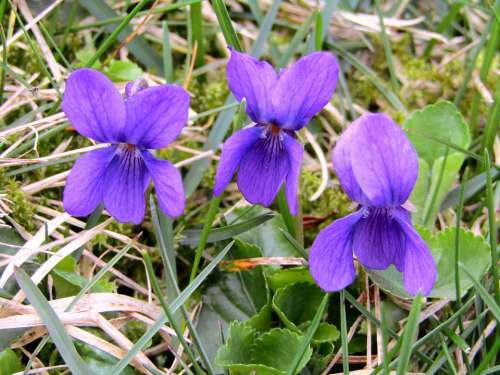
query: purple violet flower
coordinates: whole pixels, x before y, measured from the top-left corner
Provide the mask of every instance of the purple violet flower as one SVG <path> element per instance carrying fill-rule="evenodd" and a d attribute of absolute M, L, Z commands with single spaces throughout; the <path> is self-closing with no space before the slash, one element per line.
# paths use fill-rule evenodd
<path fill-rule="evenodd" d="M 63 199 L 63 206 L 68 213 L 75 216 L 88 216 L 102 202 L 109 213 L 120 222 L 141 223 L 146 209 L 144 194 L 152 178 L 156 189 L 159 206 L 164 213 L 172 217 L 182 215 L 185 203 L 184 191 L 180 173 L 169 161 L 156 159 L 148 150 L 163 148 L 173 141 L 180 133 L 187 120 L 189 105 L 189 95 L 182 87 L 171 85 L 162 85 L 146 88 L 143 82 L 129 83 L 126 88 L 125 101 L 113 84 L 103 73 L 90 69 L 79 69 L 71 74 L 67 82 L 62 104 L 62 108 L 74 128 L 81 134 L 98 142 L 112 143 L 109 147 L 92 151 L 78 159 L 67 178 Z"/>
<path fill-rule="evenodd" d="M 437 272 L 435 262 L 426 244 L 413 227 L 410 214 L 403 206 L 407 200 L 415 184 L 418 174 L 418 159 L 415 151 L 402 129 L 384 114 L 366 114 L 351 124 L 339 139 L 333 153 L 333 162 L 339 181 L 350 199 L 360 204 L 358 211 L 336 221 L 321 231 L 312 246 L 309 262 L 311 274 L 320 287 L 326 291 L 337 291 L 343 289 L 353 281 L 355 272 L 352 253 L 356 254 L 358 261 L 367 268 L 379 270 L 387 268 L 392 264 L 403 274 L 403 283 L 407 292 L 412 295 L 420 293 L 427 296 L 433 288 Z"/>
<path fill-rule="evenodd" d="M 261 204 L 267 207 L 272 203 L 283 183 L 289 208 L 292 214 L 297 215 L 298 182 L 303 152 L 303 148 L 296 138 L 295 132 L 306 126 L 310 119 L 327 104 L 334 92 L 338 76 L 338 66 L 336 58 L 331 53 L 315 52 L 300 59 L 288 69 L 282 69 L 278 75 L 270 64 L 243 53 L 231 50 L 231 56 L 227 66 L 227 76 L 229 87 L 238 101 L 246 98 L 246 111 L 254 124 L 236 132 L 224 142 L 215 180 L 214 194 L 219 196 L 231 180 L 234 173 L 238 169 L 237 185 L 247 201 L 253 204 Z"/>

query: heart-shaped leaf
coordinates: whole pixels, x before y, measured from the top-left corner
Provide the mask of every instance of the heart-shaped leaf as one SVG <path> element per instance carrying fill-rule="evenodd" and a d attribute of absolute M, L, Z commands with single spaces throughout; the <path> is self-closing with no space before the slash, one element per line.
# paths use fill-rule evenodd
<path fill-rule="evenodd" d="M 300 348 L 303 337 L 287 329 L 275 328 L 264 333 L 260 334 L 247 323 L 239 322 L 233 322 L 229 329 L 229 336 L 224 346 L 220 348 L 217 354 L 216 361 L 217 365 L 228 369 L 235 374 L 278 375 L 286 374 L 293 360 L 296 353 Z M 298 371 L 302 369 L 310 359 L 313 350 L 309 347 L 306 351 L 299 366 Z"/>
<path fill-rule="evenodd" d="M 455 281 L 455 236 L 456 230 L 453 228 L 449 228 L 433 236 L 429 231 L 419 228 L 420 233 L 429 246 L 437 264 L 438 276 L 434 287 L 429 296 L 430 297 L 456 300 Z M 465 265 L 468 270 L 476 279 L 480 279 L 488 268 L 491 262 L 489 247 L 484 238 L 475 235 L 471 232 L 460 228 L 459 262 Z M 402 284 L 402 274 L 397 271 L 393 265 L 384 271 L 371 270 L 366 271 L 378 285 L 383 289 L 393 294 L 402 298 L 411 298 L 405 291 Z M 472 281 L 467 277 L 463 271 L 459 270 L 460 288 L 462 298 L 472 286 Z"/>

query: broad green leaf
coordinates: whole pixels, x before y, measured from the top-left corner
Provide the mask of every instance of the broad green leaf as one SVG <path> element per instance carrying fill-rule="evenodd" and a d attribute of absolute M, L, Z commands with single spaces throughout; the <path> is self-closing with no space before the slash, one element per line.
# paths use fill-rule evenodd
<path fill-rule="evenodd" d="M 325 343 L 336 341 L 340 337 L 340 333 L 336 326 L 332 324 L 324 322 L 321 322 L 318 327 L 313 337 L 312 341 L 314 344 Z M 307 331 L 307 326 L 300 327 L 303 331 Z"/>
<path fill-rule="evenodd" d="M 416 223 L 421 223 L 426 200 L 429 192 L 430 180 L 430 168 L 427 162 L 423 159 L 419 158 L 419 172 L 418 177 L 410 197 L 409 200 L 414 206 L 416 211 L 413 214 L 413 218 Z"/>
<path fill-rule="evenodd" d="M 304 283 L 295 283 L 278 290 L 273 297 L 272 304 L 273 308 L 276 312 L 282 321 L 288 328 L 297 332 L 301 332 L 298 326 L 311 321 L 314 317 L 316 312 L 322 301 L 324 294 L 319 287 L 314 284 Z"/>
<path fill-rule="evenodd" d="M 413 217 L 416 224 L 424 224 L 423 220 L 424 220 L 425 211 L 429 209 L 429 218 L 428 223 L 434 223 L 434 219 L 438 212 L 442 202 L 446 195 L 450 190 L 456 178 L 464 159 L 464 155 L 460 153 L 455 152 L 448 155 L 443 175 L 441 181 L 439 181 L 440 172 L 445 158 L 443 156 L 436 159 L 432 167 L 429 190 L 427 192 L 427 198 L 423 208 L 418 210 Z M 435 194 L 434 202 L 432 202 L 431 194 Z M 433 203 L 433 207 L 429 206 Z"/>
<path fill-rule="evenodd" d="M 455 228 L 448 228 L 437 236 L 438 242 L 442 250 L 442 255 L 438 264 L 438 278 L 435 286 L 430 296 L 438 298 L 446 298 L 451 300 L 455 300 L 455 277 L 454 254 Z M 475 236 L 472 232 L 460 229 L 459 261 L 466 266 L 470 274 L 476 279 L 480 279 L 484 274 L 491 264 L 490 249 L 486 241 L 481 236 Z M 473 282 L 469 279 L 465 273 L 459 270 L 460 286 L 462 298 L 466 294 L 467 290 L 473 286 Z"/>
<path fill-rule="evenodd" d="M 435 286 L 428 297 L 456 300 L 455 289 L 454 245 L 455 237 L 455 228 L 449 228 L 431 237 L 428 231 L 420 231 L 430 248 L 437 265 L 438 275 Z M 459 262 L 465 265 L 474 278 L 480 279 L 489 267 L 491 262 L 489 250 L 489 246 L 483 238 L 479 236 L 475 236 L 472 232 L 461 229 L 460 234 Z M 381 271 L 371 270 L 366 270 L 375 282 L 382 288 L 390 293 L 402 298 L 408 298 L 410 297 L 404 290 L 402 283 L 402 275 L 392 265 L 386 270 Z M 461 269 L 459 273 L 461 294 L 462 298 L 473 285 L 473 283 Z"/>
<path fill-rule="evenodd" d="M 21 362 L 13 350 L 8 348 L 0 352 L 0 375 L 10 375 L 14 373 L 22 371 L 23 367 Z"/>
<path fill-rule="evenodd" d="M 315 284 L 315 283 L 310 274 L 308 269 L 304 267 L 294 267 L 292 268 L 281 269 L 271 270 L 266 273 L 266 278 L 269 286 L 272 291 L 275 291 L 286 286 L 299 282 L 307 282 L 311 284 Z"/>
<path fill-rule="evenodd" d="M 232 273 L 226 272 L 210 286 L 206 290 L 202 296 L 203 306 L 198 321 L 197 328 L 202 342 L 207 349 L 209 358 L 213 359 L 219 346 L 221 345 L 220 332 L 226 333 L 230 323 L 234 321 L 247 321 L 256 330 L 263 331 L 270 328 L 271 316 L 271 310 L 269 306 L 269 290 L 261 267 L 257 267 L 248 271 Z M 231 255 L 232 260 L 262 256 L 260 249 L 256 246 L 237 239 Z"/>
<path fill-rule="evenodd" d="M 262 364 L 274 368 L 283 372 L 287 371 L 294 358 L 296 353 L 300 348 L 303 336 L 297 334 L 287 329 L 275 328 L 257 338 L 254 345 L 251 350 L 253 363 Z M 309 347 L 306 351 L 298 368 L 298 373 L 306 365 L 310 358 L 313 350 Z"/>
<path fill-rule="evenodd" d="M 257 331 L 251 327 L 246 323 L 232 323 L 229 330 L 229 336 L 224 346 L 221 347 L 217 353 L 216 362 L 219 366 L 229 369 L 232 374 L 280 375 L 285 374 L 297 351 L 300 349 L 301 341 L 303 337 L 287 329 L 275 328 L 269 331 L 259 335 Z M 309 347 L 303 357 L 298 370 L 301 370 L 309 360 L 313 350 Z"/>
<path fill-rule="evenodd" d="M 281 215 L 276 214 L 273 218 L 256 227 L 241 234 L 237 237 L 243 241 L 257 245 L 262 249 L 262 255 L 267 257 L 276 256 L 301 256 L 290 242 L 286 238 L 281 230 L 281 229 L 286 230 L 285 224 Z M 254 217 L 258 217 L 271 211 L 259 206 L 255 206 L 251 211 L 246 208 L 237 208 L 228 220 L 232 220 L 240 215 L 240 221 L 244 221 Z"/>
<path fill-rule="evenodd" d="M 138 79 L 142 76 L 143 72 L 141 68 L 135 63 L 130 61 L 125 61 L 115 60 L 110 63 L 109 67 L 105 73 L 112 81 L 117 82 L 126 82 L 133 81 Z"/>
<path fill-rule="evenodd" d="M 219 349 L 216 358 L 217 365 L 224 367 L 233 364 L 246 364 L 251 362 L 250 349 L 258 335 L 257 331 L 252 327 L 244 322 L 234 321 L 229 328 L 229 335 L 224 346 Z"/>
<path fill-rule="evenodd" d="M 312 374 L 319 374 L 325 369 L 328 364 L 332 359 L 334 355 L 334 351 L 335 347 L 333 343 L 329 342 L 325 342 L 316 347 L 316 345 L 311 359 L 308 363 L 308 367 L 311 371 Z"/>
<path fill-rule="evenodd" d="M 468 127 L 461 114 L 453 103 L 446 101 L 442 101 L 427 106 L 420 110 L 416 111 L 410 115 L 403 125 L 404 130 L 406 131 L 420 158 L 423 158 L 431 167 L 437 158 L 444 156 L 447 145 L 436 141 L 438 139 L 457 146 L 464 149 L 468 149 L 470 142 L 470 135 Z"/>
<path fill-rule="evenodd" d="M 411 114 L 403 125 L 419 156 L 419 176 L 415 187 L 410 199 L 417 209 L 413 216 L 415 223 L 420 224 L 432 225 L 443 200 L 451 188 L 458 172 L 465 158 L 465 154 L 459 150 L 466 151 L 470 144 L 470 134 L 468 126 L 455 105 L 447 101 L 442 101 L 426 107 Z M 444 170 L 443 178 L 439 185 L 439 178 L 443 165 L 447 147 L 449 151 Z M 425 224 L 424 219 L 427 212 L 427 219 Z"/>

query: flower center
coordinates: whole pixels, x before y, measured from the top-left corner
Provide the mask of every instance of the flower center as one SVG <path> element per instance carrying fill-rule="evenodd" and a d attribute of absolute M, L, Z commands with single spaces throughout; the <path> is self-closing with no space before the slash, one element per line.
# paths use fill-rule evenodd
<path fill-rule="evenodd" d="M 279 134 L 281 130 L 280 128 L 273 124 L 271 124 L 270 126 L 269 124 L 270 130 L 271 135 L 275 136 Z"/>
<path fill-rule="evenodd" d="M 118 149 L 117 149 L 119 153 L 123 153 L 128 154 L 132 156 L 135 156 L 141 153 L 140 152 L 139 148 L 136 145 L 128 143 L 121 143 L 119 144 L 118 145 Z"/>

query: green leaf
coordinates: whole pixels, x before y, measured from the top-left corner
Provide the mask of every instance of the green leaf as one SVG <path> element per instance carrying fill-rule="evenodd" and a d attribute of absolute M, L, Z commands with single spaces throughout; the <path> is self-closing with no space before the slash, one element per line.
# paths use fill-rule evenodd
<path fill-rule="evenodd" d="M 254 345 L 251 349 L 253 363 L 261 364 L 284 372 L 287 371 L 296 354 L 300 349 L 303 337 L 287 329 L 275 328 L 257 338 Z M 306 365 L 310 358 L 313 350 L 308 346 L 297 369 L 297 374 Z"/>
<path fill-rule="evenodd" d="M 245 364 L 251 362 L 250 349 L 257 337 L 257 331 L 249 325 L 244 322 L 234 321 L 229 328 L 229 336 L 225 344 L 218 352 L 215 360 L 218 365 L 223 367 L 233 364 Z"/>
<path fill-rule="evenodd" d="M 271 310 L 269 306 L 269 292 L 261 265 L 251 270 L 234 273 L 227 272 L 222 274 L 221 278 L 208 287 L 202 296 L 203 304 L 197 326 L 201 341 L 207 349 L 209 358 L 214 359 L 218 347 L 222 344 L 220 338 L 220 331 L 226 333 L 231 321 L 249 321 L 249 325 L 260 332 L 270 328 L 271 318 Z M 237 239 L 231 255 L 231 259 L 241 259 L 262 256 L 261 250 L 256 246 Z"/>
<path fill-rule="evenodd" d="M 259 335 L 257 331 L 251 327 L 246 323 L 237 322 L 231 324 L 229 331 L 229 336 L 224 346 L 219 349 L 216 359 L 216 363 L 220 366 L 228 369 L 235 374 L 278 375 L 285 374 L 293 359 L 300 348 L 303 337 L 287 329 L 275 328 L 269 331 Z M 297 370 L 300 371 L 310 359 L 312 352 L 312 348 L 308 347 Z"/>
<path fill-rule="evenodd" d="M 420 224 L 432 225 L 443 200 L 451 188 L 465 157 L 464 152 L 468 149 L 470 142 L 470 134 L 468 126 L 455 105 L 447 101 L 442 101 L 426 107 L 411 114 L 403 125 L 419 156 L 419 176 L 415 187 L 410 199 L 417 209 L 413 216 L 415 223 Z M 439 180 L 447 147 L 449 151 L 444 168 L 442 180 Z"/>
<path fill-rule="evenodd" d="M 324 296 L 324 292 L 319 287 L 314 284 L 304 283 L 295 283 L 278 290 L 273 297 L 272 304 L 273 308 L 285 325 L 290 329 L 300 333 L 302 331 L 297 327 L 303 324 L 312 321 L 319 306 Z"/>
<path fill-rule="evenodd" d="M 324 322 L 321 322 L 318 327 L 311 341 L 315 344 L 325 343 L 329 343 L 335 341 L 340 337 L 340 333 L 336 326 L 332 324 Z M 306 328 L 305 326 L 300 328 Z"/>
<path fill-rule="evenodd" d="M 115 60 L 110 63 L 109 68 L 105 72 L 110 79 L 115 82 L 126 82 L 133 81 L 138 79 L 142 76 L 143 72 L 141 68 L 135 63 L 130 61 L 123 61 Z"/>
<path fill-rule="evenodd" d="M 262 249 L 262 255 L 266 257 L 277 256 L 301 256 L 294 247 L 287 239 L 281 230 L 287 230 L 285 224 L 281 215 L 277 214 L 271 219 L 262 224 L 239 235 L 238 238 L 246 242 L 254 244 Z M 239 216 L 241 220 L 247 220 L 250 218 L 261 216 L 272 211 L 259 206 L 255 206 L 250 210 L 243 208 L 236 209 L 233 214 L 229 217 L 229 221 Z"/>
<path fill-rule="evenodd" d="M 425 204 L 429 191 L 431 175 L 430 168 L 427 162 L 423 159 L 419 158 L 419 172 L 418 177 L 410 197 L 409 200 L 414 205 L 416 210 L 413 214 L 413 218 L 416 223 L 420 223 L 423 221 L 423 217 Z"/>
<path fill-rule="evenodd" d="M 68 335 L 63 324 L 62 324 L 57 315 L 44 296 L 23 269 L 16 269 L 15 276 L 17 281 L 40 318 L 45 325 L 50 335 L 60 354 L 71 371 L 75 375 L 83 375 L 91 373 L 76 350 L 72 340 Z"/>
<path fill-rule="evenodd" d="M 424 219 L 425 211 L 429 209 L 428 222 L 432 225 L 441 205 L 441 203 L 451 188 L 456 179 L 458 173 L 464 160 L 464 155 L 456 152 L 448 155 L 441 180 L 439 181 L 440 172 L 443 167 L 444 157 L 440 157 L 434 161 L 430 175 L 430 185 L 427 191 L 427 198 L 422 208 L 417 207 L 417 212 L 413 217 L 416 224 L 424 224 Z M 431 194 L 435 194 L 434 202 L 432 202 Z M 425 170 L 418 173 L 425 173 Z M 430 207 L 431 203 L 434 207 Z"/>
<path fill-rule="evenodd" d="M 450 144 L 452 144 L 464 149 L 468 149 L 470 142 L 470 134 L 468 126 L 463 118 L 461 114 L 453 103 L 446 101 L 441 101 L 435 104 L 429 105 L 420 110 L 413 112 L 404 123 L 403 127 L 418 153 L 419 157 L 423 158 L 431 167 L 438 158 L 444 156 L 447 145 L 443 143 L 436 142 L 436 139 L 442 140 Z M 430 137 L 434 138 L 435 140 L 428 139 Z"/>
<path fill-rule="evenodd" d="M 8 348 L 0 352 L 0 375 L 10 375 L 14 373 L 22 371 L 23 367 L 21 362 L 13 350 Z"/>
<path fill-rule="evenodd" d="M 267 272 L 266 276 L 270 289 L 274 291 L 294 283 L 301 282 L 307 282 L 311 284 L 315 284 L 315 283 L 307 268 L 303 267 L 292 267 L 294 268 L 278 269 Z"/>
<path fill-rule="evenodd" d="M 454 252 L 455 228 L 449 228 L 433 236 L 425 229 L 419 228 L 419 231 L 423 238 L 429 246 L 437 265 L 438 275 L 435 285 L 429 296 L 437 298 L 456 300 L 455 283 Z M 470 273 L 475 279 L 480 279 L 489 267 L 491 262 L 489 251 L 489 247 L 484 238 L 478 236 L 474 236 L 473 232 L 460 229 L 460 236 L 459 261 L 465 265 Z M 380 287 L 394 295 L 404 298 L 409 298 L 403 287 L 401 274 L 392 266 L 385 270 L 381 271 L 373 270 L 366 270 L 372 278 Z M 474 284 L 461 269 L 459 272 L 461 296 L 463 297 L 466 293 Z"/>
<path fill-rule="evenodd" d="M 169 306 L 171 308 L 171 312 L 174 313 L 180 308 L 205 280 L 208 276 L 225 256 L 226 256 L 233 246 L 235 242 L 231 242 L 213 258 L 210 262 L 196 277 L 174 300 Z M 127 367 L 137 353 L 146 345 L 168 320 L 165 314 L 162 314 L 134 344 L 127 353 L 113 368 L 109 373 L 119 373 Z"/>
<path fill-rule="evenodd" d="M 85 63 L 90 60 L 95 53 L 95 48 L 91 47 L 87 47 L 76 51 L 75 55 L 78 61 L 78 66 L 85 66 Z M 92 68 L 96 69 L 100 69 L 102 64 L 98 61 L 96 61 L 92 66 Z"/>
<path fill-rule="evenodd" d="M 54 287 L 58 298 L 62 298 L 77 295 L 79 292 L 88 282 L 86 278 L 76 273 L 76 261 L 71 255 L 63 259 L 59 262 L 51 273 L 54 281 Z M 114 288 L 114 284 L 104 280 L 98 280 L 90 290 L 94 293 L 101 293 L 112 292 Z"/>
<path fill-rule="evenodd" d="M 111 373 L 110 371 L 113 367 L 118 361 L 116 358 L 98 349 L 88 345 L 82 343 L 76 342 L 76 346 L 80 354 L 90 370 L 89 374 L 96 375 L 107 375 Z M 120 374 L 125 375 L 132 375 L 136 374 L 133 368 L 129 366 Z"/>

